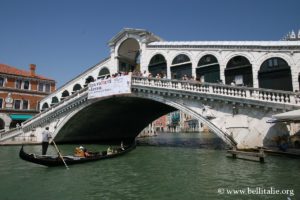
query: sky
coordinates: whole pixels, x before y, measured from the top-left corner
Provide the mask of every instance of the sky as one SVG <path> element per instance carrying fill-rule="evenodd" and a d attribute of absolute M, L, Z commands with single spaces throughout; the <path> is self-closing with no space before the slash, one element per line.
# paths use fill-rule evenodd
<path fill-rule="evenodd" d="M 107 42 L 124 28 L 136 28 L 145 29 L 157 35 L 167 41 L 221 41 L 256 40 L 279 40 L 291 30 L 298 31 L 300 27 L 300 0 L 295 0 L 0 0 L 0 63 L 26 70 L 28 70 L 31 63 L 38 65 L 36 73 L 56 80 L 57 88 L 109 56 L 109 49 Z"/>

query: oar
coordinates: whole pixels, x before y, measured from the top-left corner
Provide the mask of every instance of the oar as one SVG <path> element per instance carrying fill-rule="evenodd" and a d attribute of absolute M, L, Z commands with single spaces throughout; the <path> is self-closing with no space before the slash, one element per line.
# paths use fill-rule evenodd
<path fill-rule="evenodd" d="M 52 138 L 53 145 L 54 143 L 55 148 L 57 151 L 59 156 L 63 162 L 66 168 L 66 169 L 70 169 L 69 168 L 66 163 L 64 159 L 57 146 L 54 140 L 54 139 L 51 134 L 50 134 L 53 139 Z M 59 120 L 58 120 L 54 128 L 55 130 L 59 122 Z"/>
<path fill-rule="evenodd" d="M 64 159 L 57 146 L 55 142 L 54 141 L 53 139 L 52 141 L 53 143 L 55 148 L 57 151 L 59 156 L 63 162 L 67 170 L 68 168 L 69 170 L 69 168 L 66 163 Z"/>

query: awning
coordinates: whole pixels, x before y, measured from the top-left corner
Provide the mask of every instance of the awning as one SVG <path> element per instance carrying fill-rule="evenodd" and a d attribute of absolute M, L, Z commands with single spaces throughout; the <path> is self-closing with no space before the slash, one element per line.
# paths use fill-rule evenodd
<path fill-rule="evenodd" d="M 12 120 L 25 120 L 29 119 L 33 117 L 33 115 L 19 114 L 11 114 L 10 116 Z"/>
<path fill-rule="evenodd" d="M 295 111 L 291 111 L 275 115 L 272 116 L 272 119 L 271 119 L 267 121 L 268 123 L 285 122 L 300 122 L 300 110 L 293 110 Z"/>

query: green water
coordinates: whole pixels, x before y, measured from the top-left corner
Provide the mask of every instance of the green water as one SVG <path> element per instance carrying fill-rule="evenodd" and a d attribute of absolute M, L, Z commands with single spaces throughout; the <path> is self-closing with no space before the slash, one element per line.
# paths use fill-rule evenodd
<path fill-rule="evenodd" d="M 43 200 L 91 200 L 110 199 L 114 200 L 149 199 L 183 200 L 216 199 L 300 199 L 300 160 L 277 157 L 267 157 L 265 164 L 254 162 L 227 158 L 224 150 L 196 148 L 194 141 L 189 143 L 189 138 L 199 138 L 199 143 L 203 143 L 203 137 L 196 135 L 185 135 L 182 139 L 176 135 L 164 135 L 160 137 L 149 139 L 153 142 L 158 140 L 168 144 L 177 144 L 183 141 L 189 147 L 159 146 L 139 146 L 134 150 L 124 156 L 113 159 L 71 166 L 68 171 L 63 167 L 49 168 L 26 162 L 18 158 L 19 146 L 0 146 L 0 200 L 30 200 L 34 199 Z M 218 194 L 231 189 L 254 189 L 258 187 L 264 189 L 272 188 L 282 190 L 292 190 L 294 196 L 269 194 L 270 195 L 256 194 L 246 194 L 242 195 L 232 194 Z M 64 154 L 73 151 L 75 145 L 59 145 Z M 40 152 L 41 146 L 26 146 L 26 152 Z M 89 149 L 94 150 L 107 147 L 98 145 L 87 145 Z M 54 153 L 54 149 L 50 146 L 49 153 Z"/>

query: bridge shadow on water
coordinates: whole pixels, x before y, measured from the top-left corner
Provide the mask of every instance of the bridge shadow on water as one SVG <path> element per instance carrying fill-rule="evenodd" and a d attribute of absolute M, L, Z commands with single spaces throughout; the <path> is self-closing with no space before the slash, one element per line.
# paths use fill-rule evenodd
<path fill-rule="evenodd" d="M 160 133 L 156 136 L 147 137 L 143 137 L 137 138 L 137 144 L 143 146 L 148 146 L 169 147 L 192 148 L 218 149 L 225 149 L 228 147 L 222 140 L 222 139 L 212 133 L 201 133 L 197 132 L 199 133 Z"/>

